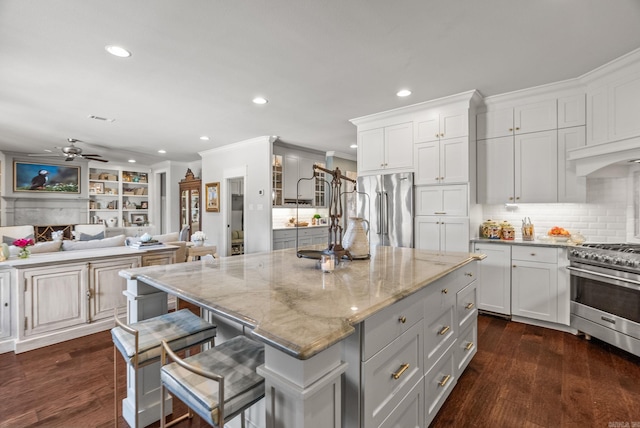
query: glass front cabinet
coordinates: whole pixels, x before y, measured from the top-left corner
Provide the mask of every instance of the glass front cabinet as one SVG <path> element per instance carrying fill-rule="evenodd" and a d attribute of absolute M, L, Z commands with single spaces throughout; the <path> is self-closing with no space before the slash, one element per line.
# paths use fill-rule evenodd
<path fill-rule="evenodd" d="M 195 232 L 201 230 L 201 179 L 196 178 L 189 168 L 184 179 L 180 181 L 179 185 L 180 189 L 180 230 L 186 225 L 190 226 L 189 236 Z"/>

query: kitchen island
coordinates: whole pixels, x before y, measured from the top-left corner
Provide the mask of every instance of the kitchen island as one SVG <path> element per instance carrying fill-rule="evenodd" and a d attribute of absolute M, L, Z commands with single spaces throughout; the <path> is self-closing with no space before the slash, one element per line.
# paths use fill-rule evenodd
<path fill-rule="evenodd" d="M 266 379 L 266 420 L 257 421 L 258 426 L 277 427 L 377 426 L 386 424 L 388 414 L 414 414 L 419 426 L 427 426 L 444 399 L 436 397 L 437 407 L 426 401 L 430 396 L 424 379 L 432 368 L 451 366 L 451 373 L 436 377 L 441 392 L 450 391 L 470 357 L 459 361 L 454 358 L 459 332 L 475 331 L 477 312 L 475 308 L 475 255 L 467 253 L 443 253 L 403 248 L 377 247 L 369 260 L 346 261 L 330 273 L 321 273 L 314 260 L 297 258 L 294 250 L 282 250 L 220 259 L 210 262 L 190 263 L 125 270 L 120 274 L 128 279 L 129 321 L 133 322 L 166 312 L 166 292 L 211 312 L 214 316 L 232 320 L 246 328 L 250 335 L 266 345 L 265 364 L 258 370 Z M 367 369 L 376 366 L 384 371 L 382 383 L 392 382 L 386 395 L 378 400 L 380 389 L 372 390 L 377 379 L 366 379 Z M 155 405 L 151 404 L 142 410 L 141 420 L 150 424 L 160 414 Z M 150 403 L 158 391 L 148 389 L 142 402 Z M 122 412 L 128 420 L 132 417 L 126 398 Z M 419 405 L 413 413 L 400 410 L 413 403 Z M 475 344 L 464 344 L 471 357 L 475 353 Z M 144 371 L 144 376 L 158 376 L 156 369 Z"/>

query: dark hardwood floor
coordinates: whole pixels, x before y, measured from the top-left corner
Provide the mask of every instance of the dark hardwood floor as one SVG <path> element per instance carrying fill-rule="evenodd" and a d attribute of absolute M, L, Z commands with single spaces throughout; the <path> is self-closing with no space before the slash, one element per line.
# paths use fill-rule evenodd
<path fill-rule="evenodd" d="M 547 329 L 512 322 L 489 316 L 479 316 L 478 352 L 431 426 L 434 427 L 640 427 L 640 359 L 596 340 L 589 342 L 580 337 Z M 9 353 L 0 354 L 0 427 L 113 427 L 113 363 L 112 342 L 108 331 L 17 355 Z M 119 355 L 119 397 L 125 397 L 124 363 Z M 179 427 L 207 426 L 196 417 L 194 421 L 180 423 Z M 176 415 L 186 408 L 176 401 Z M 127 426 L 121 418 L 118 426 Z"/>

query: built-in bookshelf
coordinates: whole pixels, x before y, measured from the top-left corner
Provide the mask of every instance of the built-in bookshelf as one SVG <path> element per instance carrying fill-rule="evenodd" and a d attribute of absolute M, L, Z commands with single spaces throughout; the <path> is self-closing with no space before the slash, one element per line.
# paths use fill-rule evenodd
<path fill-rule="evenodd" d="M 88 205 L 89 223 L 104 223 L 109 227 L 128 227 L 147 226 L 152 222 L 149 216 L 149 171 L 135 171 L 117 167 L 91 166 L 89 170 L 89 201 Z"/>

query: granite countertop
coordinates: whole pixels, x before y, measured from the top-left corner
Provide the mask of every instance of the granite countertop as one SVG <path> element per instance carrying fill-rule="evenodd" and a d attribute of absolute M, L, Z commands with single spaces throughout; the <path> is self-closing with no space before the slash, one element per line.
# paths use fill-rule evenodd
<path fill-rule="evenodd" d="M 317 260 L 298 258 L 294 249 L 289 249 L 216 259 L 214 262 L 197 262 L 140 268 L 122 271 L 121 276 L 139 280 L 220 315 L 234 320 L 252 329 L 256 338 L 298 359 L 307 359 L 354 333 L 354 325 L 395 302 L 423 288 L 436 280 L 482 256 L 466 253 L 444 253 L 406 248 L 376 247 L 370 260 L 345 261 L 330 273 L 322 273 L 316 266 Z"/>
<path fill-rule="evenodd" d="M 494 244 L 515 245 L 540 246 L 545 247 L 574 247 L 579 245 L 569 240 L 562 242 L 556 241 L 552 238 L 542 239 L 537 239 L 533 241 L 525 241 L 521 239 L 509 240 L 481 238 L 475 238 L 471 239 L 471 243 L 490 243 Z"/>

